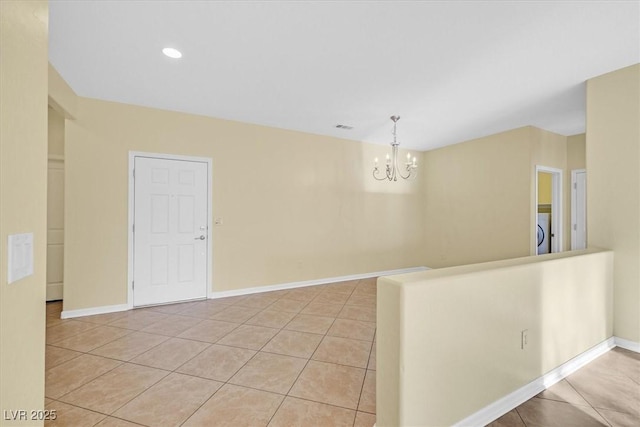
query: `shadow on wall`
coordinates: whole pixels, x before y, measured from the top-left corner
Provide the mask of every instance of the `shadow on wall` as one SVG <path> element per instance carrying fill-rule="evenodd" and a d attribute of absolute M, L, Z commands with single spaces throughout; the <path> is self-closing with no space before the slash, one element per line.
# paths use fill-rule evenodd
<path fill-rule="evenodd" d="M 463 420 L 470 425 L 486 424 L 499 416 L 489 419 L 486 413 L 479 413 L 483 408 L 523 387 L 576 356 L 605 341 L 612 336 L 612 274 L 613 252 L 587 250 L 478 264 L 382 278 L 378 281 L 378 377 L 377 416 L 379 425 L 452 425 Z"/>

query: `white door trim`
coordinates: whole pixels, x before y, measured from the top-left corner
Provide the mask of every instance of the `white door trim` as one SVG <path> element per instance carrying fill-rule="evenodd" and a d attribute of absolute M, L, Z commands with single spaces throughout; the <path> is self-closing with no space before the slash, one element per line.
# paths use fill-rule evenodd
<path fill-rule="evenodd" d="M 133 292 L 134 262 L 134 235 L 133 230 L 134 218 L 135 182 L 134 177 L 135 157 L 143 157 L 170 160 L 193 161 L 207 163 L 207 169 L 208 183 L 207 204 L 208 213 L 207 224 L 207 244 L 208 254 L 207 261 L 206 294 L 209 299 L 213 293 L 212 288 L 212 256 L 213 252 L 211 235 L 212 235 L 212 158 L 177 155 L 162 153 L 151 153 L 147 152 L 129 151 L 128 180 L 128 252 L 127 305 L 129 309 L 133 308 Z"/>
<path fill-rule="evenodd" d="M 538 172 L 550 173 L 552 176 L 552 215 L 551 213 L 552 228 L 551 232 L 553 236 L 551 243 L 551 253 L 563 252 L 563 187 L 563 170 L 561 169 L 538 165 L 535 165 L 535 202 L 533 206 L 535 221 L 535 225 L 533 229 L 532 250 L 532 255 L 537 255 L 537 237 L 536 239 L 538 223 L 537 219 L 538 191 Z"/>
<path fill-rule="evenodd" d="M 571 247 L 572 251 L 576 246 L 577 242 L 576 243 L 577 234 L 574 228 L 575 224 L 577 224 L 577 214 L 576 210 L 577 206 L 577 191 L 576 193 L 577 175 L 579 173 L 586 173 L 586 169 L 575 169 L 571 171 Z"/>

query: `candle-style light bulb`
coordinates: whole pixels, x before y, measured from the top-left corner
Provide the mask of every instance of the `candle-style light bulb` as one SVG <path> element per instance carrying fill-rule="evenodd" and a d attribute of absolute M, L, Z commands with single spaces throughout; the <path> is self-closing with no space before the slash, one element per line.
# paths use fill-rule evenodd
<path fill-rule="evenodd" d="M 374 158 L 374 164 L 377 168 L 378 164 L 378 158 L 376 158 L 378 157 Z"/>
<path fill-rule="evenodd" d="M 416 157 L 413 157 L 413 167 L 416 167 Z"/>
<path fill-rule="evenodd" d="M 409 153 L 407 153 L 407 159 L 409 162 L 411 158 L 411 154 Z"/>
<path fill-rule="evenodd" d="M 386 156 L 386 163 L 389 164 L 390 164 L 390 157 L 388 153 Z"/>

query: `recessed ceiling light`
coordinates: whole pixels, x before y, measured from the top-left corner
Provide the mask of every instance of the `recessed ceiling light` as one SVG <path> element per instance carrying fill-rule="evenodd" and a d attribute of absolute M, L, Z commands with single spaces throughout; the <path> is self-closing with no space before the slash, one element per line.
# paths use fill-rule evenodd
<path fill-rule="evenodd" d="M 168 47 L 162 50 L 163 53 L 167 56 L 174 59 L 178 59 L 182 57 L 182 53 L 176 49 Z"/>

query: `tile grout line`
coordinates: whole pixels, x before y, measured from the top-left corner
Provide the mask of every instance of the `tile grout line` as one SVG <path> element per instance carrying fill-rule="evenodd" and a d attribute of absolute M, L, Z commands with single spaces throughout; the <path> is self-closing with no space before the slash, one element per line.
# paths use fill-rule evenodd
<path fill-rule="evenodd" d="M 172 373 L 163 369 L 162 371 L 166 372 L 166 374 L 137 394 L 126 402 L 121 405 L 110 414 L 108 415 L 110 416 L 128 404 L 141 395 L 154 386 L 159 383 L 166 378 Z M 160 370 L 161 369 L 156 368 L 152 368 L 152 369 L 156 369 Z M 125 421 L 129 421 L 131 420 L 127 420 Z"/>
<path fill-rule="evenodd" d="M 129 400 L 114 411 L 115 412 L 156 384 L 169 375 L 171 371 L 155 367 L 133 363 L 119 359 L 98 355 L 88 352 L 80 352 L 82 354 L 69 360 L 70 361 L 80 357 L 82 355 L 86 355 L 103 358 L 119 362 L 119 364 L 110 370 L 105 372 L 89 381 L 55 399 L 49 398 L 53 400 L 83 409 L 109 416 L 112 416 L 99 411 L 63 401 L 60 399 L 77 390 L 95 381 L 122 366 L 126 364 L 130 364 L 163 371 L 168 373 L 167 374 L 141 392 L 131 399 Z M 115 339 L 103 345 L 106 345 L 126 336 L 130 334 Z M 100 346 L 88 351 L 92 351 L 103 346 Z M 161 342 L 152 348 L 159 346 Z M 64 347 L 56 347 L 65 349 Z M 130 333 L 136 332 L 135 330 Z M 71 351 L 77 351 L 76 349 Z"/>
<path fill-rule="evenodd" d="M 229 307 L 236 306 L 242 308 L 257 309 L 258 312 L 246 319 L 235 328 L 222 336 L 216 341 L 212 343 L 189 338 L 179 337 L 179 335 L 192 328 L 200 324 L 205 320 L 212 320 L 221 321 L 218 319 L 205 318 L 198 316 L 190 316 L 184 313 L 190 308 L 186 307 L 182 310 L 175 312 L 171 312 L 149 311 L 161 313 L 165 318 L 156 321 L 148 325 L 141 329 L 136 329 L 122 328 L 118 326 L 111 326 L 111 327 L 128 330 L 128 333 L 87 351 L 80 351 L 52 345 L 66 339 L 66 337 L 52 344 L 46 344 L 54 347 L 77 352 L 81 354 L 57 365 L 52 366 L 50 369 L 63 364 L 85 354 L 112 360 L 119 362 L 117 366 L 93 379 L 68 392 L 61 396 L 61 398 L 76 390 L 100 378 L 125 364 L 145 367 L 160 370 L 167 373 L 157 381 L 150 385 L 116 409 L 114 413 L 169 376 L 170 374 L 175 373 L 199 378 L 210 381 L 219 381 L 194 375 L 178 373 L 177 370 L 215 344 L 216 345 L 245 349 L 247 348 L 217 343 L 236 330 L 241 325 L 254 326 L 259 326 L 246 323 L 256 316 L 270 309 L 276 311 L 289 313 L 293 313 L 293 318 L 282 326 L 278 328 L 271 327 L 269 328 L 279 331 L 257 350 L 249 349 L 256 353 L 229 377 L 217 391 L 215 392 L 186 419 L 183 423 L 189 419 L 225 385 L 236 385 L 229 382 L 233 377 L 261 352 L 306 360 L 305 366 L 301 370 L 285 395 L 253 387 L 243 386 L 247 388 L 270 393 L 279 394 L 284 397 L 278 407 L 271 416 L 270 421 L 274 417 L 295 384 L 304 370 L 313 358 L 322 341 L 328 336 L 328 332 L 333 326 L 346 306 L 363 307 L 367 307 L 364 305 L 348 304 L 349 299 L 353 296 L 357 286 L 357 284 L 349 293 L 344 303 L 338 304 L 331 302 L 324 302 L 323 304 L 339 305 L 340 308 L 337 314 L 333 315 L 331 324 L 323 334 L 312 333 L 304 331 L 299 331 L 284 329 L 287 326 L 299 315 L 329 317 L 318 314 L 314 314 L 302 313 L 309 305 L 315 302 L 319 296 L 326 293 L 347 294 L 339 292 L 332 292 L 325 288 L 308 300 L 302 300 L 288 299 L 294 301 L 306 303 L 296 312 L 271 307 L 279 301 L 286 298 L 287 293 L 281 295 L 271 303 L 261 308 L 245 306 L 241 305 L 243 299 L 221 308 L 222 311 Z M 179 366 L 172 370 L 168 370 L 134 362 L 132 360 L 152 350 L 172 338 L 186 339 L 194 341 L 206 343 L 208 345 Z M 160 336 L 166 339 L 128 360 L 122 360 L 90 353 L 95 350 L 136 332 L 144 333 L 146 334 Z M 283 331 L 292 331 L 317 335 L 322 337 L 310 357 L 306 358 L 264 351 L 264 347 L 277 335 Z M 173 316 L 180 316 L 201 319 L 197 323 L 186 328 L 177 335 L 165 335 L 153 332 L 143 330 L 154 325 L 170 319 Z M 367 362 L 367 366 L 364 368 L 332 362 L 325 362 L 325 363 L 354 368 L 365 370 L 365 379 L 368 370 L 368 366 L 375 337 L 375 329 L 374 331 L 374 339 L 370 341 L 369 355 Z M 70 336 L 74 336 L 101 326 L 107 326 L 114 322 L 118 322 L 122 318 L 103 323 L 84 322 L 95 326 Z M 350 410 L 354 412 L 354 423 L 357 416 L 358 409 L 345 408 L 340 406 L 308 399 L 295 397 L 299 399 L 321 404 Z M 105 415 L 107 417 L 120 418 L 91 409 L 63 402 L 65 404 Z M 358 405 L 359 406 L 362 390 L 361 388 Z M 58 399 L 48 398 L 54 401 L 59 401 Z M 344 318 L 347 320 L 362 320 Z M 360 296 L 372 296 L 368 294 Z M 369 340 L 357 340 L 367 342 Z"/>
<path fill-rule="evenodd" d="M 256 355 L 260 353 L 260 350 L 251 350 L 256 352 L 255 354 L 229 376 L 226 381 L 224 381 L 222 386 L 221 386 L 204 402 L 188 417 L 184 421 L 181 425 L 183 425 L 191 418 L 210 400 L 216 395 L 218 391 L 222 389 L 226 385 L 236 385 L 228 382 L 252 360 L 256 357 Z M 272 418 L 285 400 L 286 396 L 285 396 L 280 403 L 277 408 L 272 415 L 269 421 L 270 422 Z M 246 322 L 250 320 L 257 315 L 268 308 L 271 304 L 268 307 L 252 316 L 240 325 L 246 325 Z M 216 341 L 216 345 L 223 345 L 221 344 L 217 344 L 219 341 L 232 332 L 232 331 L 222 337 L 217 341 Z M 267 342 L 261 348 L 265 347 L 271 340 L 273 337 Z M 258 390 L 264 392 L 266 390 Z M 279 331 L 283 330 L 281 328 Z M 278 334 L 276 333 L 274 337 Z M 181 365 L 182 366 L 185 364 Z"/>
<path fill-rule="evenodd" d="M 359 410 L 361 400 L 364 389 L 364 383 L 366 382 L 366 378 L 369 370 L 368 368 L 371 356 L 371 352 L 373 348 L 373 340 L 372 340 L 370 349 L 369 350 L 369 358 L 367 359 L 367 363 L 365 369 L 365 375 L 363 378 L 363 382 L 361 386 L 361 389 L 360 394 L 358 399 L 357 410 Z M 376 325 L 376 332 L 377 330 L 377 323 Z M 374 334 L 374 340 L 375 338 L 375 332 Z"/>
<path fill-rule="evenodd" d="M 255 353 L 250 359 L 249 359 L 240 367 L 236 370 L 228 377 L 226 381 L 224 381 L 222 386 L 221 386 L 204 402 L 188 417 L 181 423 L 181 427 L 183 425 L 191 418 L 208 402 L 216 395 L 218 391 L 222 389 L 225 385 L 236 385 L 228 382 L 237 374 L 237 373 L 247 365 L 250 361 L 254 359 L 256 355 L 261 351 L 259 350 L 251 350 L 256 352 Z M 257 315 L 272 305 L 274 303 L 272 303 L 264 309 L 247 319 L 242 323 L 239 325 L 246 325 L 246 322 L 250 320 Z M 227 334 L 226 334 L 222 337 L 216 341 L 216 345 L 223 345 L 221 344 L 217 344 L 217 343 L 233 331 L 231 331 Z M 274 413 L 271 418 L 273 417 L 284 401 L 285 398 L 283 398 L 280 404 Z M 268 344 L 268 342 L 270 342 L 273 337 L 270 340 L 261 347 L 262 348 Z M 282 328 L 278 330 L 281 332 Z M 264 392 L 266 390 L 259 390 Z M 277 334 L 277 332 L 274 336 L 274 338 Z M 237 328 L 233 329 L 236 330 Z M 184 366 L 184 363 L 183 365 L 180 366 Z M 242 301 L 241 299 L 240 302 Z M 186 361 L 185 364 L 187 363 Z"/>
<path fill-rule="evenodd" d="M 61 343 L 62 341 L 66 341 L 66 339 L 60 340 L 48 345 L 53 345 L 57 347 L 57 348 L 61 348 L 72 351 L 81 352 L 87 354 L 91 354 L 90 352 L 120 339 L 137 332 L 138 331 L 127 329 L 128 328 L 111 327 L 117 329 L 122 329 L 128 332 L 123 335 L 115 338 L 103 344 L 101 344 L 86 351 L 79 350 L 72 348 L 68 347 L 64 347 L 55 344 Z M 84 332 L 90 332 L 98 328 L 95 328 Z M 107 326 L 109 325 L 101 325 L 97 327 Z M 79 335 L 73 336 L 75 337 Z M 74 337 L 69 337 L 72 338 Z"/>
<path fill-rule="evenodd" d="M 183 363 L 179 365 L 172 370 L 168 374 L 148 388 L 146 389 L 135 397 L 131 399 L 121 406 L 121 408 L 125 406 L 141 395 L 149 389 L 154 386 L 167 377 L 172 374 L 183 375 L 189 375 L 177 371 L 183 366 L 201 354 L 208 349 L 212 347 L 215 343 L 206 342 L 207 346 L 205 347 Z M 221 386 L 215 391 L 184 420 L 180 425 L 182 425 L 186 422 L 224 386 Z M 220 337 L 218 341 L 223 338 L 237 329 L 237 327 Z M 187 328 L 178 335 L 179 335 L 192 328 L 199 324 L 203 323 L 204 320 L 195 325 Z M 150 351 L 150 349 L 134 357 L 135 358 Z M 216 381 L 207 378 L 197 377 L 208 381 Z M 179 336 L 174 336 L 168 339 L 175 338 Z M 142 366 L 145 366 L 149 367 L 151 366 L 139 364 Z M 192 341 L 203 342 L 203 341 L 192 340 Z M 156 346 L 152 348 L 154 348 L 162 344 L 160 343 Z M 228 307 L 235 305 L 233 303 Z M 238 324 L 238 327 L 242 325 L 243 324 Z M 229 307 L 222 308 L 224 310 Z M 178 338 L 180 339 L 187 339 L 185 338 Z M 232 323 L 231 321 L 226 323 Z M 159 367 L 154 369 L 160 369 Z M 187 307 L 185 310 L 189 308 Z M 166 342 L 166 340 L 162 342 Z"/>
<path fill-rule="evenodd" d="M 328 332 L 331 328 L 337 318 L 337 314 L 333 320 L 330 326 L 329 326 L 319 342 L 313 352 L 307 360 L 304 367 L 300 371 L 292 383 L 277 409 L 273 413 L 268 422 L 267 425 L 271 423 L 271 422 L 278 412 L 284 403 L 287 397 L 296 398 L 295 396 L 291 396 L 290 393 L 302 374 L 309 364 L 313 358 L 319 347 L 326 337 Z M 306 304 L 303 310 L 317 298 L 317 296 L 310 301 Z M 341 309 L 338 315 L 342 310 L 345 304 L 343 304 Z M 355 422 L 355 416 L 358 415 L 354 413 L 354 424 Z M 286 327 L 293 319 L 285 325 Z M 313 402 L 315 403 L 319 403 L 323 404 L 323 402 Z M 318 296 L 322 294 L 322 289 Z"/>
<path fill-rule="evenodd" d="M 152 427 L 145 424 L 143 424 L 136 422 L 131 421 L 126 419 L 111 415 L 109 415 L 108 418 L 113 418 L 124 421 L 130 423 L 140 426 L 145 427 Z M 99 422 L 103 422 L 105 420 L 103 420 Z"/>
<path fill-rule="evenodd" d="M 569 381 L 569 377 L 567 377 L 564 379 L 575 392 L 586 402 L 610 427 L 612 425 L 611 424 L 593 405 L 589 400 L 587 400 L 585 396 Z"/>
<path fill-rule="evenodd" d="M 268 422 L 265 424 L 268 426 L 276 415 L 282 406 L 289 395 L 291 390 L 302 373 L 308 364 L 310 360 L 308 358 L 305 364 L 289 387 L 278 406 L 269 418 Z M 300 310 L 300 311 L 293 316 L 293 318 L 284 325 L 282 327 L 279 332 L 266 343 L 264 344 L 254 357 L 261 352 L 263 348 L 277 336 L 288 325 L 318 296 L 313 296 L 315 297 L 308 301 L 301 301 L 306 303 L 304 305 Z M 242 368 L 241 368 L 233 375 L 235 376 Z M 321 345 L 319 341 L 318 346 Z M 230 380 L 234 377 L 232 376 Z M 320 295 L 321 293 L 317 294 Z"/>
<path fill-rule="evenodd" d="M 520 419 L 522 423 L 525 427 L 528 427 L 522 416 L 519 412 L 517 408 L 519 408 L 517 407 L 515 408 L 514 408 L 516 412 L 516 413 Z"/>
<path fill-rule="evenodd" d="M 598 409 L 598 408 L 592 406 L 592 409 L 606 422 L 609 427 L 613 427 L 613 425 Z"/>
<path fill-rule="evenodd" d="M 174 337 L 170 337 L 162 342 L 135 356 L 128 361 L 123 361 L 120 359 L 111 358 L 86 352 L 81 353 L 97 357 L 102 357 L 110 360 L 114 360 L 120 362 L 120 364 L 108 371 L 70 391 L 59 397 L 61 398 L 97 380 L 112 371 L 126 364 L 132 364 L 138 366 L 142 366 L 153 369 L 165 371 L 167 374 L 126 402 L 114 411 L 114 413 L 135 399 L 170 375 L 171 373 L 175 373 L 175 369 L 172 371 L 147 365 L 131 362 L 135 358 L 159 346 L 163 343 Z M 109 416 L 111 415 L 80 406 L 57 400 L 58 401 L 66 404 Z M 117 338 L 105 344 L 106 345 L 135 332 L 139 332 L 141 330 L 131 330 L 130 334 L 125 335 L 122 337 Z M 192 357 L 195 357 L 212 345 L 211 344 Z M 88 351 L 92 351 L 103 346 L 100 346 Z M 166 337 L 164 335 L 154 334 L 155 335 Z M 120 319 L 118 319 L 113 321 L 114 322 Z M 164 318 L 159 321 L 165 320 Z M 108 325 L 110 322 L 104 325 Z"/>
<path fill-rule="evenodd" d="M 597 407 L 588 400 L 578 388 L 571 383 L 570 376 L 563 379 L 575 393 L 579 396 L 586 402 L 586 406 L 565 400 L 561 400 L 545 397 L 535 396 L 523 403 L 536 399 L 549 401 L 563 404 L 575 408 L 590 408 L 609 426 L 613 426 L 614 424 L 606 418 L 602 411 L 609 411 L 634 417 L 638 416 L 631 412 L 626 412 L 615 409 L 603 408 Z M 606 377 L 616 376 L 620 378 L 625 378 L 632 379 L 625 374 L 623 375 L 613 375 L 609 373 L 601 375 L 596 373 L 595 375 L 599 377 L 607 376 Z M 522 404 L 514 408 L 524 424 L 524 421 L 518 409 Z M 633 382 L 637 384 L 634 380 Z"/>
<path fill-rule="evenodd" d="M 327 337 L 330 330 L 333 326 L 346 305 L 348 305 L 347 303 L 357 288 L 358 284 L 362 281 L 359 279 L 354 288 L 350 293 L 342 307 L 339 312 L 335 315 L 332 323 L 323 336 L 323 337 L 306 364 L 304 369 L 300 373 L 294 382 L 289 391 L 290 392 L 293 387 L 306 367 L 312 359 L 322 342 Z M 360 395 L 358 397 L 358 402 L 355 410 L 350 408 L 343 408 L 354 411 L 354 420 L 353 422 L 354 426 L 357 417 L 358 409 L 362 392 L 362 390 L 366 376 L 367 369 L 365 366 L 365 375 L 363 378 L 363 383 L 361 387 Z M 299 398 L 301 399 L 311 401 L 317 403 L 330 405 L 335 406 L 324 402 L 316 402 L 309 399 Z M 371 346 L 373 346 L 373 340 L 375 340 L 375 332 L 374 330 L 374 338 L 371 342 Z M 342 366 L 347 366 L 335 363 L 334 364 Z M 298 398 L 300 397 L 290 396 L 293 398 Z M 377 320 L 376 325 L 375 331 L 377 329 Z M 326 363 L 332 363 L 330 362 L 323 362 Z M 323 290 L 321 293 L 325 291 Z M 368 367 L 368 360 L 367 365 Z"/>
<path fill-rule="evenodd" d="M 62 395 L 55 399 L 52 400 L 55 400 L 66 404 L 70 404 L 65 402 L 60 400 L 60 399 L 73 392 L 92 382 L 114 370 L 124 364 L 124 362 L 120 361 L 119 360 L 120 363 L 111 369 L 96 377 L 91 380 L 86 382 Z M 101 413 L 99 412 L 94 410 L 90 410 L 93 412 L 96 412 Z M 51 399 L 53 398 L 46 396 L 44 396 Z M 77 405 L 73 405 L 71 406 L 75 406 Z M 86 354 L 88 353 L 83 353 Z M 110 359 L 113 360 L 115 359 Z"/>

